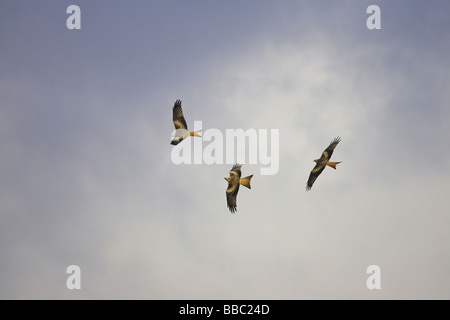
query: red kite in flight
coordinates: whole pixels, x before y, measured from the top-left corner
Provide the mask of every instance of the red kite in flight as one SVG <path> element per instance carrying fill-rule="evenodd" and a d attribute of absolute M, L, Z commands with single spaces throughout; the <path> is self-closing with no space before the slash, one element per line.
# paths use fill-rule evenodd
<path fill-rule="evenodd" d="M 189 136 L 200 136 L 201 130 L 193 132 L 188 131 L 187 125 L 184 117 L 183 112 L 181 105 L 182 100 L 176 100 L 173 107 L 173 122 L 175 127 L 175 131 L 172 135 L 171 142 L 172 145 L 176 145 Z"/>
<path fill-rule="evenodd" d="M 336 169 L 337 164 L 342 163 L 340 162 L 330 162 L 329 160 L 331 157 L 333 153 L 334 149 L 341 140 L 341 138 L 340 137 L 336 137 L 330 144 L 325 151 L 324 151 L 319 159 L 313 160 L 316 162 L 316 166 L 313 168 L 311 172 L 307 183 L 306 188 L 307 191 L 311 189 L 315 181 L 319 175 L 320 175 L 327 165 L 335 169 Z"/>
<path fill-rule="evenodd" d="M 236 202 L 240 184 L 250 189 L 251 189 L 250 183 L 253 175 L 248 176 L 241 179 L 241 165 L 235 164 L 229 173 L 230 175 L 229 177 L 224 179 L 228 182 L 228 187 L 226 193 L 227 205 L 231 213 L 235 213 L 237 209 L 237 205 Z"/>

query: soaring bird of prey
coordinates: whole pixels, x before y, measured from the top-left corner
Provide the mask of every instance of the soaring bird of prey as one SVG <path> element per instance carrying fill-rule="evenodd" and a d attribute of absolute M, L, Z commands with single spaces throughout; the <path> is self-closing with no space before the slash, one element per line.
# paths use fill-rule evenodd
<path fill-rule="evenodd" d="M 226 193 L 227 205 L 231 213 L 235 213 L 237 209 L 237 203 L 236 205 L 238 191 L 241 184 L 247 188 L 251 189 L 250 183 L 253 175 L 248 176 L 241 179 L 241 165 L 235 164 L 229 173 L 230 175 L 229 177 L 224 179 L 228 182 L 228 187 Z"/>
<path fill-rule="evenodd" d="M 171 145 L 177 145 L 182 141 L 189 136 L 200 136 L 200 131 L 196 131 L 192 132 L 188 131 L 188 128 L 184 117 L 183 112 L 181 105 L 182 101 L 178 99 L 175 102 L 173 108 L 173 121 L 175 128 L 175 130 L 172 135 L 171 140 Z"/>
<path fill-rule="evenodd" d="M 319 175 L 320 175 L 327 165 L 335 169 L 336 169 L 337 164 L 342 163 L 340 162 L 330 162 L 329 160 L 331 157 L 335 148 L 340 141 L 341 141 L 341 137 L 336 137 L 324 151 L 319 159 L 314 160 L 316 163 L 316 165 L 312 170 L 310 174 L 309 178 L 307 182 L 306 189 L 307 191 L 311 189 L 315 181 Z"/>

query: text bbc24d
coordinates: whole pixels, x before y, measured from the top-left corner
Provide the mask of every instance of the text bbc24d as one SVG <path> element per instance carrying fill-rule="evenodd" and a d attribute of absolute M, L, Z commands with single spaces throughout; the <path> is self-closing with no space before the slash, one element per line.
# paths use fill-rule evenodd
<path fill-rule="evenodd" d="M 214 313 L 221 313 L 225 315 L 251 315 L 255 314 L 258 315 L 269 314 L 269 306 L 264 304 L 260 305 L 246 305 L 248 304 L 238 305 L 233 304 L 231 305 L 223 305 L 222 309 L 212 307 L 200 306 L 194 306 L 187 304 L 184 306 L 180 307 L 179 314 L 182 315 L 205 315 L 209 317 Z"/>

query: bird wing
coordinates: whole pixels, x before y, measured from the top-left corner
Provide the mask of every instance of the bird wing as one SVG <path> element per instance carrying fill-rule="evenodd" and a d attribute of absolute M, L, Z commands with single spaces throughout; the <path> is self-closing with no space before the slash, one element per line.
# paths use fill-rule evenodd
<path fill-rule="evenodd" d="M 229 209 L 233 214 L 236 210 L 237 206 L 237 196 L 239 189 L 239 176 L 237 172 L 235 171 L 230 171 L 230 176 L 228 180 L 228 187 L 226 191 L 226 192 L 227 205 Z"/>
<path fill-rule="evenodd" d="M 226 195 L 227 195 L 227 206 L 231 213 L 235 213 L 236 212 L 237 204 L 236 205 L 237 200 L 237 196 L 239 189 L 239 184 L 236 184 L 233 188 L 228 187 Z M 230 192 L 228 192 L 228 191 L 230 190 L 234 190 Z"/>
<path fill-rule="evenodd" d="M 235 213 L 237 209 L 237 194 L 238 188 L 232 193 L 228 193 L 226 194 L 227 204 L 228 209 L 232 212 L 230 213 Z"/>
<path fill-rule="evenodd" d="M 176 130 L 177 129 L 186 129 L 187 131 L 187 125 L 184 117 L 183 112 L 181 105 L 182 100 L 176 100 L 173 107 L 173 122 Z"/>
<path fill-rule="evenodd" d="M 231 194 L 234 193 L 239 186 L 239 179 L 238 174 L 234 171 L 230 171 L 230 176 L 228 182 L 228 186 L 226 192 L 227 194 Z"/>
<path fill-rule="evenodd" d="M 331 157 L 335 148 L 337 145 L 341 140 L 341 138 L 340 137 L 336 137 L 324 151 L 322 154 L 320 159 L 318 160 L 321 162 L 328 162 L 328 161 Z"/>
<path fill-rule="evenodd" d="M 326 162 L 322 163 L 323 162 L 320 162 L 316 164 L 316 165 L 312 170 L 309 176 L 306 187 L 306 190 L 310 190 L 318 176 L 321 174 L 324 169 L 326 165 Z"/>
<path fill-rule="evenodd" d="M 233 173 L 237 174 L 237 177 L 240 178 L 241 176 L 241 166 L 243 165 L 238 164 L 234 164 L 230 172 L 230 176 Z"/>

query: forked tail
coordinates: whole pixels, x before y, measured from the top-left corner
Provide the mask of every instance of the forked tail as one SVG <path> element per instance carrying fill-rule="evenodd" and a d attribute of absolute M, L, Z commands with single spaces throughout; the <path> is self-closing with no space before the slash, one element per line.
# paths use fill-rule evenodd
<path fill-rule="evenodd" d="M 327 165 L 335 169 L 336 169 L 336 167 L 339 163 L 343 162 L 341 161 L 339 162 L 327 162 Z"/>
<path fill-rule="evenodd" d="M 251 185 L 250 185 L 252 177 L 254 176 L 252 175 L 242 178 L 240 178 L 240 184 L 250 189 L 251 189 Z"/>
<path fill-rule="evenodd" d="M 201 130 L 197 131 L 189 132 L 190 136 L 197 136 L 201 137 L 201 131 L 203 130 Z"/>

